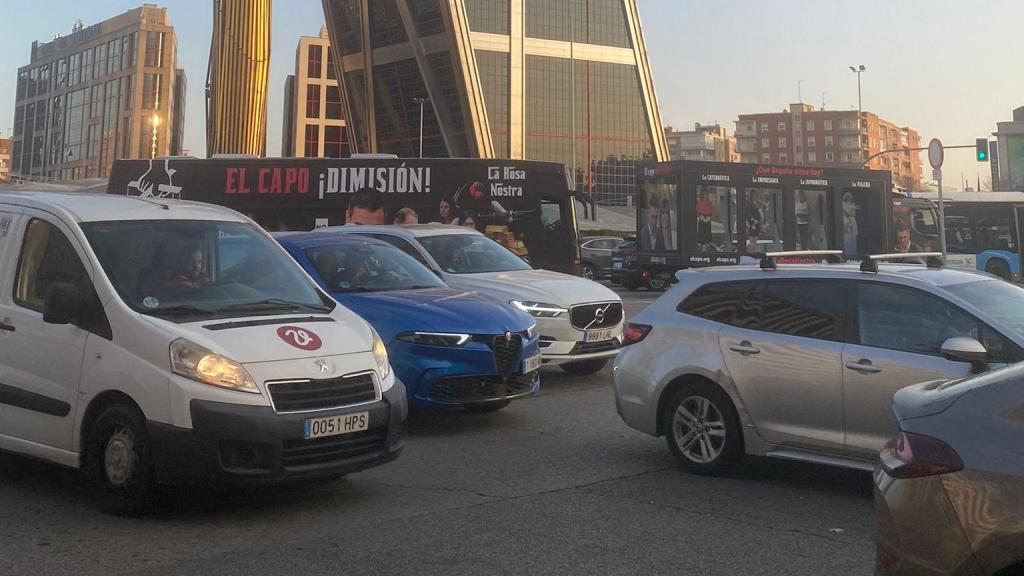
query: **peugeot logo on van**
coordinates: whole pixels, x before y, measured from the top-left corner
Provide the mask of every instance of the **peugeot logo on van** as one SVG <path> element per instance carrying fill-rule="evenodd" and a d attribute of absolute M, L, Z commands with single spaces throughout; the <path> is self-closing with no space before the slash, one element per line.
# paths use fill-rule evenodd
<path fill-rule="evenodd" d="M 318 358 L 313 363 L 314 367 L 318 370 L 321 375 L 324 375 L 332 371 L 332 367 L 325 359 Z"/>

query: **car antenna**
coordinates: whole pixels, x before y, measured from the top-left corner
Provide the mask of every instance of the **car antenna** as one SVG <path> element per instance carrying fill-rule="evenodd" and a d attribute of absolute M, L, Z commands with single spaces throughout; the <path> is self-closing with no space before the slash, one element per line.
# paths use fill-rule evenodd
<path fill-rule="evenodd" d="M 155 200 L 140 196 L 128 196 L 130 197 L 146 203 L 158 206 L 164 210 L 168 210 L 171 208 L 167 205 L 162 203 Z"/>

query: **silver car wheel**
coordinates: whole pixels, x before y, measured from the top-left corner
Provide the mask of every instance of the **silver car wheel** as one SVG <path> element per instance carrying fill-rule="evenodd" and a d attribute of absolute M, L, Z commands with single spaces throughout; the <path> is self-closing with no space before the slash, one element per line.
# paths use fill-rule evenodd
<path fill-rule="evenodd" d="M 726 440 L 726 427 L 724 418 L 713 402 L 703 396 L 688 396 L 678 406 L 673 417 L 672 430 L 674 440 L 681 454 L 690 461 L 700 464 L 712 463 L 722 454 Z"/>
<path fill-rule="evenodd" d="M 594 280 L 595 276 L 595 272 L 593 267 L 588 264 L 583 264 L 582 270 L 581 277 L 588 280 Z"/>
<path fill-rule="evenodd" d="M 104 471 L 110 483 L 116 486 L 124 485 L 134 474 L 136 463 L 135 446 L 134 437 L 130 430 L 119 428 L 109 438 L 104 451 Z"/>

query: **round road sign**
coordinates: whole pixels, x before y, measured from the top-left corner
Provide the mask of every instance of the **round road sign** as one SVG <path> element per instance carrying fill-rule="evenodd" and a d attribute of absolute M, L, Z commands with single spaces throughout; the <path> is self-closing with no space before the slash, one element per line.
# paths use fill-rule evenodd
<path fill-rule="evenodd" d="M 944 160 L 944 152 L 941 141 L 934 137 L 930 142 L 928 148 L 928 157 L 933 169 L 938 170 L 941 168 Z"/>

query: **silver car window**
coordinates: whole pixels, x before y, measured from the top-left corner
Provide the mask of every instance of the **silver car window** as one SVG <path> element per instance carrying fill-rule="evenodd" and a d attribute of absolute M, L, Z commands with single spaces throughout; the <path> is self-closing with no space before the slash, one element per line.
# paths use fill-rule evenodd
<path fill-rule="evenodd" d="M 776 333 L 822 340 L 839 341 L 844 340 L 844 322 L 847 304 L 847 287 L 844 282 L 827 280 L 800 279 L 763 282 L 748 303 L 752 300 L 761 308 L 761 330 Z"/>
<path fill-rule="evenodd" d="M 940 347 L 946 339 L 953 337 L 968 337 L 980 340 L 980 322 L 951 303 L 926 292 L 912 288 L 880 283 L 864 283 L 859 285 L 857 310 L 858 338 L 860 345 L 928 355 L 940 355 Z"/>

